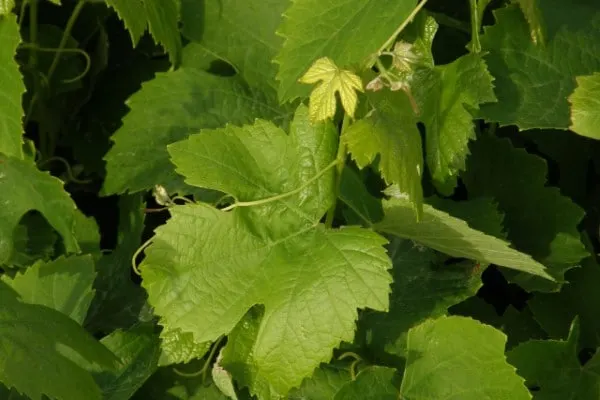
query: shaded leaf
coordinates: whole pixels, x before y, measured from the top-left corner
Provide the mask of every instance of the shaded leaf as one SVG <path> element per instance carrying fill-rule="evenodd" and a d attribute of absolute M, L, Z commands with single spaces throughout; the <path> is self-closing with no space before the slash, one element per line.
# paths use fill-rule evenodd
<path fill-rule="evenodd" d="M 395 369 L 379 366 L 371 366 L 360 371 L 355 380 L 351 381 L 340 388 L 339 392 L 335 395 L 334 400 L 398 400 L 398 388 L 400 377 Z"/>

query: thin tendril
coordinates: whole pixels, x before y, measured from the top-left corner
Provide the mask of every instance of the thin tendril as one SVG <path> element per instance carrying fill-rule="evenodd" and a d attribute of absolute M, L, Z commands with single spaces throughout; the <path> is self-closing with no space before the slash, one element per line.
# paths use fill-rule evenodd
<path fill-rule="evenodd" d="M 357 365 L 363 360 L 354 360 L 350 366 L 350 371 L 351 379 L 352 381 L 356 380 L 357 372 L 356 374 Z"/>
<path fill-rule="evenodd" d="M 338 360 L 342 360 L 350 357 L 354 358 L 356 360 L 362 360 L 362 359 L 357 353 L 351 352 L 350 351 L 344 353 L 338 357 Z"/>
<path fill-rule="evenodd" d="M 351 379 L 354 381 L 356 378 L 356 368 L 359 363 L 363 361 L 361 357 L 356 353 L 352 352 L 346 352 L 344 353 L 338 357 L 338 360 L 342 360 L 346 358 L 354 358 L 354 361 L 351 363 L 350 367 L 350 371 Z"/>
<path fill-rule="evenodd" d="M 210 365 L 211 361 L 214 357 L 216 351 L 220 344 L 224 338 L 222 335 L 213 345 L 209 355 L 204 363 L 202 368 L 198 371 L 191 373 L 186 373 L 181 371 L 176 368 L 173 368 L 174 372 L 183 377 L 189 378 L 193 378 L 202 375 L 202 381 L 205 381 L 207 372 Z"/>
<path fill-rule="evenodd" d="M 334 167 L 339 164 L 339 160 L 337 158 L 317 174 L 299 187 L 291 191 L 267 198 L 253 201 L 241 202 L 236 202 L 229 206 L 222 209 L 222 211 L 229 211 L 237 207 L 246 207 L 260 205 L 283 199 L 294 195 L 300 192 L 320 178 L 330 169 Z"/>
<path fill-rule="evenodd" d="M 133 255 L 131 261 L 134 272 L 139 276 L 141 276 L 141 272 L 138 268 L 136 261 L 138 256 L 151 244 L 154 237 L 151 237 L 138 248 Z"/>
<path fill-rule="evenodd" d="M 194 201 L 182 196 L 175 196 L 171 199 L 174 201 L 175 200 L 180 200 L 188 204 L 197 204 Z M 177 205 L 174 203 L 173 201 L 173 205 Z"/>
<path fill-rule="evenodd" d="M 72 83 L 80 80 L 84 78 L 91 68 L 91 59 L 88 53 L 82 49 L 74 48 L 53 48 L 41 47 L 33 43 L 23 43 L 21 46 L 24 48 L 28 48 L 37 51 L 45 52 L 64 53 L 76 53 L 82 55 L 85 59 L 85 68 L 80 74 L 73 78 L 67 79 L 62 80 L 63 83 Z M 49 82 L 49 78 L 42 74 L 41 75 L 45 78 L 46 82 Z"/>
<path fill-rule="evenodd" d="M 57 156 L 53 156 L 42 161 L 37 164 L 39 168 L 53 161 L 57 161 L 63 164 L 65 168 L 69 182 L 73 182 L 79 184 L 88 184 L 92 182 L 92 180 L 81 180 L 75 177 L 72 171 L 72 169 L 68 162 L 64 158 Z"/>

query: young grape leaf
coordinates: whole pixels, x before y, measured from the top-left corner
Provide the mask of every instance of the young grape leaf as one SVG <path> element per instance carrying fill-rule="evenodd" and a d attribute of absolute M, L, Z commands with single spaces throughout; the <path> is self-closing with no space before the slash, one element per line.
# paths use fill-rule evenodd
<path fill-rule="evenodd" d="M 578 86 L 569 98 L 571 105 L 571 124 L 569 129 L 578 134 L 595 139 L 600 139 L 600 100 L 597 95 L 600 90 L 600 73 L 594 73 L 593 75 L 587 76 L 581 76 L 576 78 Z"/>
<path fill-rule="evenodd" d="M 92 256 L 88 254 L 81 256 L 61 257 L 48 263 L 38 262 L 28 268 L 23 272 L 16 274 L 13 280 L 4 275 L 1 280 L 18 293 L 22 300 L 27 303 L 43 305 L 61 312 L 82 325 L 94 294 L 92 284 L 96 275 Z"/>
<path fill-rule="evenodd" d="M 527 255 L 511 248 L 507 242 L 473 229 L 464 221 L 453 217 L 428 205 L 424 205 L 424 214 L 421 222 L 417 222 L 409 200 L 396 198 L 384 202 L 384 219 L 373 226 L 376 230 L 408 239 L 455 257 L 465 257 L 479 262 L 495 264 L 552 280 L 553 279 L 542 265 Z"/>
<path fill-rule="evenodd" d="M 155 40 L 162 45 L 169 54 L 169 57 L 173 65 L 177 66 L 181 60 L 182 46 L 178 25 L 180 12 L 180 0 L 105 0 L 108 5 L 114 9 L 129 31 L 134 46 L 137 45 L 147 28 Z"/>
<path fill-rule="evenodd" d="M 299 388 L 291 391 L 288 396 L 288 400 L 331 400 L 343 385 L 351 381 L 351 376 L 348 370 L 328 364 L 324 364 L 314 372 L 313 376 L 304 380 Z"/>
<path fill-rule="evenodd" d="M 231 374 L 226 370 L 225 370 L 221 364 L 223 357 L 223 351 L 221 351 L 217 357 L 211 371 L 211 375 L 213 379 L 214 384 L 218 387 L 220 391 L 232 400 L 239 400 L 237 396 Z"/>
<path fill-rule="evenodd" d="M 64 246 L 67 252 L 76 253 L 80 251 L 74 232 L 76 206 L 68 194 L 64 191 L 62 182 L 46 173 L 38 171 L 34 165 L 28 162 L 0 154 L 0 193 L 4 194 L 0 209 L 0 257 L 0 265 L 4 264 L 9 261 L 13 252 L 13 233 L 22 217 L 30 210 L 37 210 L 45 217 L 50 224 L 62 237 Z"/>
<path fill-rule="evenodd" d="M 573 322 L 566 341 L 548 341 L 534 340 L 523 343 L 507 353 L 507 360 L 516 367 L 519 374 L 524 377 L 528 386 L 537 388 L 532 391 L 534 400 L 554 400 L 565 399 L 594 400 L 600 398 L 600 353 L 596 353 L 589 361 L 582 366 L 579 361 L 578 356 L 579 322 L 577 318 Z"/>
<path fill-rule="evenodd" d="M 339 69 L 328 57 L 324 57 L 317 60 L 299 80 L 299 82 L 307 84 L 318 84 L 311 92 L 309 103 L 309 114 L 312 121 L 315 122 L 326 120 L 334 117 L 336 109 L 336 93 L 338 93 L 343 107 L 347 115 L 353 119 L 358 101 L 357 91 L 363 92 L 362 82 L 359 76 L 347 70 Z"/>
<path fill-rule="evenodd" d="M 352 157 L 360 168 L 364 168 L 373 162 L 378 154 L 380 157 L 378 165 L 383 177 L 388 184 L 397 184 L 400 191 L 405 193 L 413 204 L 418 218 L 422 216 L 423 191 L 421 184 L 423 168 L 423 159 L 421 137 L 416 125 L 416 118 L 407 95 L 403 92 L 381 91 L 367 94 L 373 109 L 371 114 L 351 125 L 342 136 Z"/>
<path fill-rule="evenodd" d="M 587 14 L 596 18 L 591 24 L 580 20 L 571 21 L 576 28 L 565 23 L 544 46 L 533 43 L 527 21 L 517 6 L 511 6 L 495 11 L 496 24 L 485 29 L 485 33 L 481 38 L 483 50 L 487 52 L 486 59 L 490 71 L 495 78 L 495 92 L 499 102 L 482 106 L 480 115 L 487 120 L 498 122 L 502 125 L 516 125 L 522 130 L 536 128 L 556 128 L 567 129 L 571 124 L 569 112 L 570 108 L 567 99 L 576 87 L 575 76 L 587 75 L 600 70 L 600 16 L 595 5 L 590 5 Z M 557 6 L 549 10 L 553 14 L 563 15 L 563 21 L 568 21 L 569 8 L 587 8 L 580 2 L 551 2 Z"/>
<path fill-rule="evenodd" d="M 39 305 L 26 304 L 18 300 L 16 293 L 0 281 L 0 300 L 3 306 L 0 310 L 0 382 L 34 399 L 39 399 L 43 394 L 60 399 L 80 399 L 101 400 L 101 392 L 90 374 L 65 355 L 74 352 L 80 358 L 92 364 L 111 370 L 119 365 L 117 358 L 74 321 L 58 311 Z"/>
<path fill-rule="evenodd" d="M 335 400 L 397 400 L 399 397 L 398 388 L 400 381 L 400 377 L 396 369 L 379 366 L 370 366 L 360 371 L 354 380 L 343 385 L 333 398 Z"/>
<path fill-rule="evenodd" d="M 393 263 L 392 273 L 394 280 L 390 297 L 390 310 L 386 313 L 374 312 L 366 314 L 360 323 L 366 332 L 372 349 L 406 357 L 406 336 L 410 328 L 419 324 L 428 318 L 434 318 L 447 314 L 449 307 L 475 295 L 481 284 L 481 270 L 478 270 L 474 262 L 466 261 L 457 264 L 445 265 L 440 257 L 433 251 L 408 240 L 394 238 L 388 247 L 388 251 Z"/>
<path fill-rule="evenodd" d="M 284 14 L 284 20 L 278 32 L 284 39 L 284 45 L 275 60 L 279 67 L 277 78 L 280 82 L 279 97 L 282 102 L 290 101 L 308 95 L 310 87 L 298 83 L 299 78 L 306 73 L 315 61 L 323 57 L 329 57 L 339 68 L 344 69 L 362 64 L 381 47 L 410 14 L 416 3 L 409 1 L 379 0 L 349 0 L 332 7 L 329 3 L 318 0 L 294 0 Z"/>
<path fill-rule="evenodd" d="M 128 400 L 156 370 L 160 351 L 158 336 L 153 332 L 153 325 L 141 325 L 126 331 L 116 330 L 102 339 L 101 343 L 111 351 L 121 360 L 121 364 L 115 372 L 104 372 L 95 376 L 96 382 L 101 389 L 104 400 Z"/>
<path fill-rule="evenodd" d="M 169 160 L 166 146 L 201 130 L 217 128 L 227 123 L 236 124 L 251 123 L 256 117 L 269 118 L 277 123 L 282 123 L 288 118 L 287 111 L 278 107 L 275 98 L 268 97 L 259 90 L 250 88 L 238 77 L 217 77 L 187 64 L 185 58 L 182 67 L 175 71 L 157 74 L 156 78 L 142 85 L 142 89 L 133 95 L 127 102 L 131 110 L 123 120 L 123 125 L 113 136 L 114 145 L 105 157 L 107 174 L 103 189 L 104 195 L 147 190 L 160 183 L 169 193 L 180 192 L 190 192 L 191 188 L 184 185 L 182 178 L 175 173 L 173 166 Z M 198 48 L 194 47 L 185 51 L 184 56 L 193 57 Z"/>
<path fill-rule="evenodd" d="M 158 366 L 163 366 L 182 363 L 187 363 L 196 358 L 202 358 L 210 348 L 211 343 L 207 341 L 199 343 L 194 340 L 194 335 L 190 332 L 184 332 L 180 329 L 170 329 L 165 327 L 160 335 L 161 342 L 160 347 L 161 352 L 158 362 Z"/>
<path fill-rule="evenodd" d="M 16 15 L 10 14 L 10 10 L 14 7 L 14 2 L 10 1 L 0 0 L 0 63 L 3 67 L 1 74 L 3 78 L 0 87 L 0 123 L 0 153 L 17 158 L 23 158 L 23 152 L 22 148 L 23 142 L 22 136 L 23 132 L 22 123 L 23 112 L 21 104 L 21 98 L 25 90 L 22 76 L 19 70 L 19 66 L 15 60 L 16 50 L 21 41 Z"/>
<path fill-rule="evenodd" d="M 289 0 L 270 0 L 254 1 L 251 6 L 241 8 L 238 0 L 229 0 L 201 2 L 196 0 L 183 0 L 181 16 L 183 25 L 182 32 L 186 37 L 200 44 L 213 57 L 217 57 L 231 64 L 249 85 L 262 88 L 271 87 L 275 92 L 277 85 L 275 80 L 276 66 L 272 61 L 282 44 L 282 38 L 276 35 L 276 30 L 282 19 L 282 15 L 289 3 Z"/>
<path fill-rule="evenodd" d="M 528 400 L 532 397 L 525 386 L 522 378 L 518 376 L 514 368 L 505 359 L 504 351 L 506 336 L 496 329 L 469 318 L 454 316 L 427 321 L 409 331 L 407 341 L 407 354 L 406 366 L 400 390 L 400 398 L 419 400 L 459 398 L 463 400 L 497 399 Z"/>
<path fill-rule="evenodd" d="M 493 197 L 497 202 L 500 210 L 504 215 L 504 225 L 510 241 L 519 249 L 531 255 L 537 260 L 548 266 L 548 273 L 559 282 L 563 281 L 564 272 L 575 265 L 588 254 L 580 239 L 580 234 L 577 227 L 585 212 L 568 198 L 561 195 L 559 189 L 546 186 L 547 165 L 543 159 L 524 150 L 513 147 L 508 139 L 501 139 L 486 135 L 472 144 L 471 148 L 472 154 L 467 163 L 467 170 L 463 176 L 464 182 L 471 196 Z M 513 279 L 529 290 L 556 290 L 558 284 L 535 279 L 528 275 L 519 275 Z"/>
<path fill-rule="evenodd" d="M 417 70 L 412 78 L 411 87 L 419 107 L 420 119 L 425 124 L 426 138 L 426 160 L 436 187 L 443 194 L 451 195 L 455 187 L 458 173 L 465 169 L 465 161 L 469 153 L 468 146 L 470 140 L 475 138 L 472 110 L 478 110 L 481 104 L 495 101 L 492 78 L 488 71 L 485 63 L 479 55 L 470 54 L 461 57 L 450 64 Z"/>
<path fill-rule="evenodd" d="M 570 283 L 564 284 L 559 293 L 538 293 L 528 302 L 536 319 L 551 338 L 563 338 L 567 336 L 572 322 L 576 315 L 580 317 L 581 338 L 580 343 L 582 347 L 595 348 L 600 347 L 600 320 L 597 316 L 597 311 L 600 306 L 600 293 L 597 289 L 600 281 L 600 266 L 593 258 L 588 258 L 581 263 L 581 268 L 576 268 L 568 271 L 564 278 Z"/>
<path fill-rule="evenodd" d="M 332 349 L 342 341 L 352 340 L 358 308 L 387 309 L 390 278 L 387 269 L 391 266 L 383 247 L 387 240 L 371 231 L 356 227 L 329 229 L 318 223 L 334 200 L 333 169 L 325 170 L 335 159 L 337 135 L 331 123 L 311 125 L 306 107 L 300 105 L 288 135 L 272 124 L 259 120 L 253 126 L 233 127 L 204 132 L 169 147 L 173 161 L 188 183 L 229 193 L 239 201 L 260 201 L 251 207 L 237 207 L 228 213 L 203 203 L 170 208 L 172 218 L 158 229 L 141 266 L 143 285 L 149 293 L 149 299 L 164 326 L 193 333 L 196 341 L 211 341 L 231 331 L 250 308 L 261 303 L 265 310 L 247 356 L 239 355 L 250 374 L 235 377 L 257 394 L 273 393 L 283 395 L 296 386 L 322 362 L 330 360 Z M 260 204 L 261 199 L 293 191 L 290 195 Z"/>
<path fill-rule="evenodd" d="M 0 17 L 2 17 L 11 12 L 15 6 L 15 1 L 13 0 L 0 0 Z"/>

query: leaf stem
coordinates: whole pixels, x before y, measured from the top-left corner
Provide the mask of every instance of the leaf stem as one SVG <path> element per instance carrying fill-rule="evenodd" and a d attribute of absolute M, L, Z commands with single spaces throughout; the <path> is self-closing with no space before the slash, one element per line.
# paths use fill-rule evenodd
<path fill-rule="evenodd" d="M 376 54 L 378 55 L 391 46 L 396 38 L 406 27 L 414 18 L 420 10 L 424 7 L 428 0 L 422 0 L 413 10 L 411 13 L 396 30 L 386 41 L 379 49 Z"/>
<path fill-rule="evenodd" d="M 29 0 L 29 40 L 33 45 L 37 45 L 38 19 L 38 0 Z M 37 52 L 32 50 L 29 54 L 29 68 L 35 69 L 37 62 Z M 23 9 L 27 3 L 27 0 L 24 0 Z"/>
<path fill-rule="evenodd" d="M 345 164 L 347 152 L 347 147 L 344 138 L 344 134 L 348 126 L 350 120 L 348 115 L 344 114 L 338 147 L 338 151 L 336 157 L 336 161 L 338 165 L 336 169 L 335 179 L 334 198 L 333 204 L 328 211 L 326 216 L 325 225 L 328 227 L 332 227 L 341 186 L 341 178 Z"/>
<path fill-rule="evenodd" d="M 314 176 L 299 187 L 291 191 L 270 197 L 258 200 L 242 202 L 237 201 L 233 204 L 229 206 L 222 209 L 222 211 L 229 211 L 235 208 L 240 207 L 246 207 L 260 205 L 283 199 L 294 195 L 300 192 L 307 187 L 323 176 L 326 172 L 337 165 L 340 160 L 336 159 Z"/>
<path fill-rule="evenodd" d="M 72 30 L 87 1 L 85 0 L 80 0 L 75 7 L 71 15 L 68 20 L 56 53 L 54 57 L 51 65 L 48 71 L 47 76 L 48 81 L 50 82 L 55 71 L 59 64 L 62 51 L 65 47 L 71 35 Z"/>

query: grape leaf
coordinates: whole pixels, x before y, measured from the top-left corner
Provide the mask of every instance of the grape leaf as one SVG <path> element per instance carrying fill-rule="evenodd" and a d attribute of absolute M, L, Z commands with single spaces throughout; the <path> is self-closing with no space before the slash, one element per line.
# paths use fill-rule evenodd
<path fill-rule="evenodd" d="M 422 215 L 423 190 L 421 184 L 423 165 L 423 159 L 421 137 L 416 125 L 416 119 L 407 95 L 403 92 L 382 91 L 368 94 L 368 98 L 373 108 L 372 113 L 353 124 L 346 130 L 342 136 L 352 157 L 360 168 L 364 168 L 373 162 L 378 154 L 380 157 L 378 165 L 383 177 L 388 184 L 397 184 L 400 191 L 405 192 L 413 204 L 419 220 Z"/>
<path fill-rule="evenodd" d="M 282 102 L 289 101 L 308 95 L 309 88 L 297 83 L 315 61 L 323 57 L 329 57 L 338 68 L 346 69 L 363 63 L 380 48 L 409 15 L 414 8 L 415 2 L 387 0 L 349 0 L 332 7 L 329 3 L 318 0 L 297 0 L 292 2 L 284 14 L 284 19 L 278 32 L 284 39 L 283 46 L 275 60 L 279 67 L 277 78 L 280 82 L 279 97 Z"/>
<path fill-rule="evenodd" d="M 391 368 L 379 366 L 371 366 L 360 371 L 355 380 L 345 384 L 333 398 L 335 400 L 398 400 L 398 389 L 400 378 L 397 374 L 397 370 Z"/>
<path fill-rule="evenodd" d="M 10 10 L 14 7 L 14 2 L 10 1 L 0 0 L 0 63 L 3 67 L 2 72 L 2 83 L 0 87 L 0 123 L 0 153 L 17 158 L 23 158 L 23 152 L 22 148 L 23 142 L 22 136 L 23 132 L 22 123 L 23 111 L 21 105 L 21 98 L 25 90 L 23 79 L 19 70 L 19 66 L 15 60 L 16 50 L 21 41 L 16 15 L 10 14 Z"/>
<path fill-rule="evenodd" d="M 544 267 L 529 256 L 509 247 L 509 243 L 471 228 L 463 221 L 453 217 L 428 205 L 424 205 L 424 214 L 421 222 L 417 222 L 409 201 L 397 198 L 384 202 L 384 219 L 373 226 L 376 230 L 414 241 L 455 257 L 465 257 L 479 262 L 492 263 L 552 280 L 553 279 L 546 271 Z"/>
<path fill-rule="evenodd" d="M 75 214 L 76 206 L 68 194 L 64 191 L 62 182 L 46 173 L 38 171 L 32 163 L 0 155 L 0 193 L 4 194 L 0 209 L 0 256 L 0 265 L 6 263 L 10 258 L 13 251 L 13 233 L 21 218 L 30 210 L 37 210 L 45 217 L 50 224 L 61 235 L 66 251 L 75 253 L 80 250 L 79 246 L 73 232 L 75 223 Z"/>
<path fill-rule="evenodd" d="M 471 147 L 472 154 L 467 163 L 467 170 L 463 176 L 464 182 L 471 196 L 493 197 L 497 202 L 500 210 L 504 215 L 504 225 L 510 241 L 519 249 L 528 253 L 548 267 L 548 273 L 559 282 L 563 281 L 564 272 L 575 265 L 588 254 L 580 239 L 580 235 L 577 227 L 585 212 L 568 198 L 561 195 L 559 189 L 546 186 L 547 165 L 543 159 L 512 146 L 509 140 L 486 136 L 473 143 Z M 555 290 L 558 284 L 534 279 L 528 275 L 520 275 L 514 278 L 521 285 L 530 290 Z"/>
<path fill-rule="evenodd" d="M 73 320 L 61 313 L 41 305 L 25 304 L 18 300 L 15 293 L 3 283 L 0 283 L 0 299 L 3 305 L 0 311 L 0 381 L 9 387 L 13 387 L 30 398 L 39 399 L 43 394 L 60 399 L 80 399 L 101 400 L 101 394 L 91 375 L 64 355 L 73 351 L 88 362 L 109 369 L 116 368 L 118 361 L 112 353 L 98 342 Z"/>
<path fill-rule="evenodd" d="M 519 9 L 513 6 L 495 11 L 496 24 L 485 29 L 485 33 L 481 38 L 483 50 L 487 52 L 486 59 L 490 71 L 495 78 L 495 92 L 499 102 L 482 106 L 480 115 L 487 120 L 498 122 L 502 125 L 516 124 L 521 130 L 536 128 L 556 128 L 567 129 L 570 124 L 569 105 L 567 99 L 576 86 L 575 76 L 588 75 L 600 69 L 600 16 L 596 11 L 596 5 L 590 5 L 588 14 L 597 17 L 589 25 L 580 20 L 572 20 L 573 24 L 578 26 L 577 30 L 565 23 L 545 45 L 537 45 L 532 42 L 527 22 Z M 561 15 L 564 22 L 568 20 L 569 8 L 582 8 L 581 2 L 553 2 L 551 13 Z"/>
<path fill-rule="evenodd" d="M 348 383 L 351 379 L 350 372 L 346 369 L 341 368 L 328 364 L 323 365 L 314 372 L 313 376 L 304 380 L 299 388 L 292 390 L 288 396 L 288 400 L 332 400 L 336 394 L 344 384 Z"/>
<path fill-rule="evenodd" d="M 504 351 L 506 336 L 496 329 L 469 318 L 454 316 L 427 321 L 409 331 L 407 341 L 407 360 L 400 392 L 401 398 L 418 400 L 458 398 L 462 400 L 479 400 L 483 398 L 494 399 L 527 400 L 531 398 L 522 378 L 517 375 L 514 368 L 506 362 Z"/>
<path fill-rule="evenodd" d="M 28 268 L 23 272 L 16 275 L 13 279 L 3 276 L 2 280 L 16 291 L 24 302 L 42 305 L 57 310 L 70 317 L 78 323 L 82 324 L 94 295 L 92 284 L 96 275 L 93 258 L 89 255 L 82 256 L 62 257 L 48 263 L 38 262 Z"/>
<path fill-rule="evenodd" d="M 454 189 L 458 173 L 465 169 L 465 161 L 469 153 L 468 148 L 469 141 L 475 138 L 472 112 L 479 109 L 480 104 L 496 101 L 492 84 L 493 78 L 489 73 L 485 63 L 479 55 L 470 54 L 461 57 L 450 64 L 417 70 L 412 79 L 411 88 L 414 93 L 419 109 L 420 115 L 419 119 L 424 123 L 426 134 L 426 160 L 436 187 L 442 194 L 451 195 Z"/>
<path fill-rule="evenodd" d="M 181 60 L 182 46 L 178 25 L 179 21 L 180 5 L 180 0 L 105 0 L 107 4 L 115 10 L 129 31 L 134 46 L 137 45 L 147 28 L 155 40 L 162 45 L 169 54 L 169 57 L 173 65 L 177 66 Z"/>
<path fill-rule="evenodd" d="M 7 14 L 11 13 L 11 12 L 15 6 L 15 1 L 13 0 L 0 0 L 0 17 L 4 16 Z"/>
<path fill-rule="evenodd" d="M 214 363 L 211 371 L 211 375 L 213 379 L 213 383 L 217 386 L 222 393 L 232 400 L 239 400 L 237 396 L 231 374 L 226 370 L 225 370 L 221 364 L 223 356 L 223 351 L 221 351 L 218 356 Z"/>
<path fill-rule="evenodd" d="M 127 328 L 138 321 L 140 311 L 145 301 L 145 292 L 131 280 L 131 259 L 140 244 L 144 227 L 143 196 L 139 195 L 132 195 L 128 196 L 121 196 L 119 202 L 119 225 L 116 249 L 108 254 L 104 254 L 96 262 L 97 277 L 94 282 L 95 296 L 90 307 L 85 326 L 90 330 L 95 331 L 110 332 L 119 328 Z"/>
<path fill-rule="evenodd" d="M 287 111 L 276 106 L 276 99 L 266 96 L 259 90 L 250 88 L 238 77 L 217 77 L 187 64 L 185 58 L 182 67 L 175 71 L 157 74 L 156 78 L 142 85 L 142 89 L 133 95 L 127 102 L 131 110 L 123 120 L 123 125 L 113 136 L 114 145 L 105 157 L 107 174 L 103 189 L 104 195 L 128 192 L 138 192 L 152 188 L 156 184 L 162 184 L 170 193 L 179 191 L 188 192 L 192 189 L 183 184 L 182 178 L 175 173 L 166 150 L 167 145 L 186 138 L 190 134 L 205 129 L 217 128 L 227 123 L 240 124 L 252 122 L 257 117 L 270 118 L 278 123 L 287 119 Z M 198 48 L 194 47 L 183 55 L 193 57 Z"/>
<path fill-rule="evenodd" d="M 597 96 L 600 89 L 600 73 L 594 73 L 593 75 L 587 76 L 581 76 L 576 78 L 578 86 L 568 99 L 571 104 L 571 124 L 569 129 L 580 135 L 596 139 L 600 139 L 600 101 Z"/>
<path fill-rule="evenodd" d="M 318 223 L 334 200 L 333 170 L 322 172 L 335 159 L 337 135 L 331 123 L 314 125 L 309 122 L 307 107 L 299 106 L 288 136 L 274 125 L 259 120 L 252 126 L 238 128 L 231 126 L 213 131 L 206 131 L 169 147 L 173 161 L 188 183 L 226 192 L 241 201 L 254 201 L 300 188 L 287 197 L 249 207 L 237 207 L 228 213 L 203 203 L 171 208 L 172 217 L 166 225 L 159 227 L 141 266 L 143 283 L 162 325 L 194 334 L 194 339 L 199 342 L 212 340 L 230 332 L 252 306 L 262 304 L 265 310 L 247 356 L 239 354 L 244 363 L 238 367 L 250 371 L 240 383 L 260 395 L 274 394 L 283 395 L 296 386 L 322 362 L 329 360 L 333 346 L 352 339 L 358 308 L 368 307 L 379 311 L 387 308 L 390 277 L 387 271 L 390 263 L 382 246 L 387 241 L 372 231 L 356 227 L 328 229 Z"/>
<path fill-rule="evenodd" d="M 95 379 L 102 392 L 103 400 L 128 400 L 156 370 L 160 350 L 159 341 L 151 326 L 141 325 L 128 331 L 116 330 L 100 341 L 122 361 L 116 372 L 106 372 L 96 375 Z"/>
<path fill-rule="evenodd" d="M 545 42 L 545 24 L 542 12 L 539 6 L 539 0 L 517 0 L 518 3 L 529 25 L 531 38 L 536 45 L 543 45 Z"/>
<path fill-rule="evenodd" d="M 163 366 L 181 363 L 187 363 L 196 358 L 202 358 L 209 349 L 211 343 L 207 341 L 199 343 L 195 341 L 192 333 L 188 332 L 182 332 L 181 329 L 174 329 L 164 328 L 160 335 L 161 340 L 160 349 L 160 358 L 158 362 L 159 366 Z"/>
<path fill-rule="evenodd" d="M 270 0 L 254 1 L 247 7 L 240 7 L 238 0 L 207 1 L 201 2 L 194 0 L 182 0 L 182 33 L 188 38 L 201 44 L 211 56 L 215 56 L 231 64 L 250 86 L 265 88 L 270 86 L 275 92 L 277 85 L 275 80 L 276 66 L 272 61 L 282 44 L 282 40 L 275 32 L 282 19 L 282 15 L 290 0 Z"/>
<path fill-rule="evenodd" d="M 359 76 L 347 70 L 339 69 L 328 57 L 324 57 L 317 60 L 299 80 L 299 82 L 307 84 L 318 84 L 311 92 L 309 103 L 309 114 L 312 121 L 315 122 L 326 120 L 334 117 L 336 109 L 336 93 L 338 93 L 343 107 L 346 113 L 350 118 L 354 117 L 358 101 L 357 91 L 363 92 L 362 82 Z"/>
<path fill-rule="evenodd" d="M 345 167 L 342 172 L 340 183 L 340 190 L 339 197 L 350 209 L 354 213 L 359 216 L 362 221 L 368 226 L 375 222 L 380 221 L 383 217 L 383 210 L 381 201 L 370 194 L 364 184 L 360 176 L 355 171 L 348 167 Z"/>
<path fill-rule="evenodd" d="M 600 265 L 591 257 L 582 262 L 581 267 L 568 271 L 565 277 L 569 283 L 562 286 L 560 293 L 538 293 L 528 302 L 535 318 L 549 335 L 553 338 L 562 338 L 567 336 L 572 322 L 576 315 L 580 317 L 581 347 L 594 348 L 600 347 L 600 321 L 597 317 L 597 311 L 600 306 L 600 294 L 597 289 L 600 281 Z"/>
<path fill-rule="evenodd" d="M 39 212 L 34 211 L 30 211 L 23 216 L 14 231 L 13 236 L 14 249 L 11 258 L 7 263 L 7 267 L 16 267 L 23 268 L 28 266 L 39 260 L 46 261 L 50 260 L 54 253 L 56 244 L 58 240 L 58 236 L 54 230 Z"/>
<path fill-rule="evenodd" d="M 435 252 L 415 244 L 411 240 L 395 239 L 391 240 L 388 250 L 393 263 L 392 273 L 394 281 L 390 298 L 390 310 L 386 313 L 374 312 L 366 314 L 360 324 L 364 327 L 372 349 L 406 357 L 406 335 L 410 329 L 428 318 L 434 318 L 447 314 L 447 308 L 475 295 L 481 285 L 480 272 L 473 262 L 462 262 L 458 264 L 445 265 Z"/>
<path fill-rule="evenodd" d="M 596 353 L 585 365 L 581 366 L 578 357 L 578 348 L 579 328 L 578 319 L 574 319 L 568 337 L 566 341 L 548 341 L 534 340 L 523 343 L 507 353 L 508 361 L 517 367 L 517 372 L 526 379 L 527 386 L 537 388 L 533 393 L 534 400 L 556 400 L 563 399 L 594 400 L 600 398 L 600 353 Z"/>

